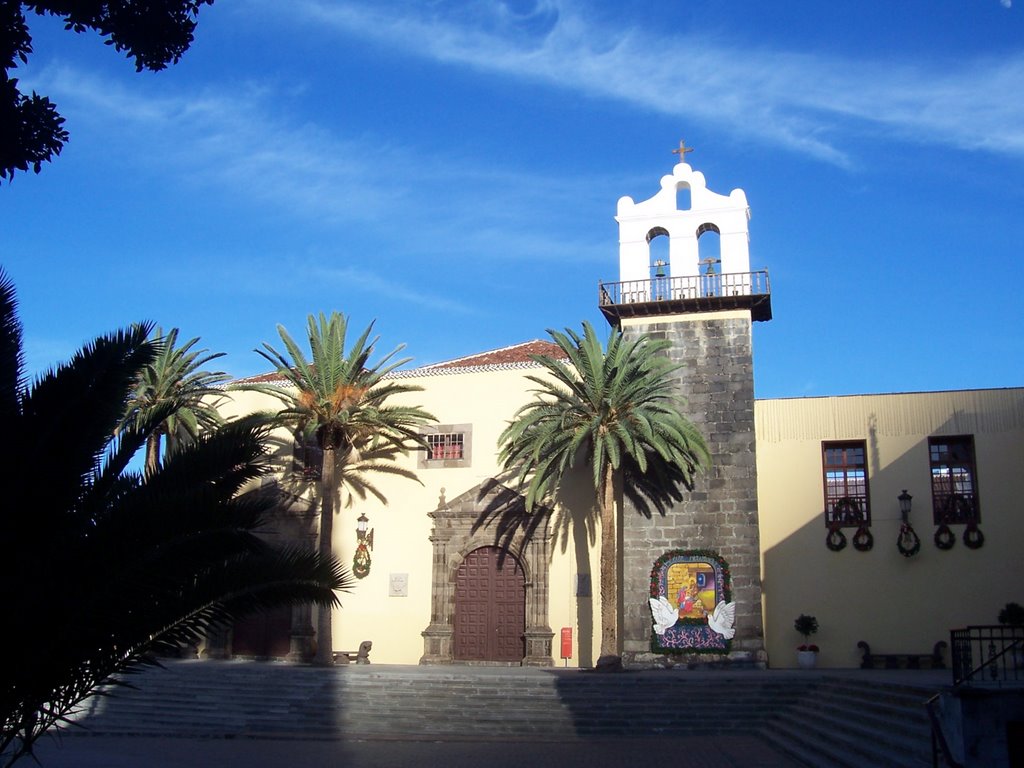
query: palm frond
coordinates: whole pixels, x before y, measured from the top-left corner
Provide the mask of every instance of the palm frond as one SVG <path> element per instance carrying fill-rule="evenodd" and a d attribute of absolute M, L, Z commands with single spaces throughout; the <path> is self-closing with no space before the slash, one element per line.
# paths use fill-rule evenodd
<path fill-rule="evenodd" d="M 528 376 L 536 386 L 533 399 L 519 409 L 499 437 L 499 458 L 506 470 L 512 472 L 526 491 L 527 507 L 549 501 L 561 483 L 563 474 L 574 467 L 578 456 L 585 455 L 590 462 L 596 499 L 602 498 L 607 465 L 620 472 L 630 467 L 629 478 L 650 472 L 666 482 L 663 499 L 672 499 L 678 484 L 691 485 L 695 471 L 709 462 L 709 453 L 700 434 L 683 414 L 683 405 L 673 391 L 672 376 L 679 368 L 664 356 L 669 342 L 642 337 L 630 340 L 613 330 L 604 346 L 591 324 L 583 323 L 582 334 L 572 329 L 548 332 L 568 362 L 541 355 L 533 357 L 548 372 L 548 377 Z M 642 490 L 649 495 L 656 492 L 654 483 L 645 483 Z"/>
<path fill-rule="evenodd" d="M 128 460 L 178 403 L 175 395 L 120 423 L 139 378 L 162 355 L 158 344 L 148 340 L 149 326 L 137 326 L 100 338 L 26 389 L 17 386 L 7 423 L 8 443 L 18 446 L 0 466 L 0 478 L 12 497 L 0 513 L 0 540 L 10 543 L 0 561 L 0 581 L 4 605 L 33 631 L 33 642 L 25 644 L 17 633 L 0 633 L 0 759 L 6 764 L 31 752 L 32 745 L 47 729 L 65 722 L 71 711 L 114 674 L 139 665 L 150 651 L 199 634 L 255 608 L 298 602 L 335 605 L 335 590 L 348 588 L 352 580 L 335 558 L 274 549 L 255 535 L 270 502 L 238 491 L 267 470 L 264 454 L 266 419 L 241 420 L 215 429 L 169 455 L 163 466 L 144 474 L 128 470 Z M 0 381 L 19 380 L 20 345 L 12 294 L 0 281 L 0 335 L 8 333 L 9 354 L 0 354 Z"/>
<path fill-rule="evenodd" d="M 325 461 L 320 479 L 320 551 L 330 552 L 334 505 L 342 488 L 348 492 L 350 499 L 371 496 L 387 502 L 370 475 L 383 473 L 413 478 L 413 474 L 392 463 L 389 459 L 413 445 L 422 444 L 421 428 L 436 419 L 420 407 L 395 405 L 390 398 L 420 390 L 416 386 L 384 379 L 385 375 L 408 360 L 395 358 L 402 345 L 372 362 L 379 337 L 373 335 L 373 322 L 349 345 L 347 340 L 348 320 L 342 313 L 307 317 L 307 335 L 311 356 L 310 361 L 283 327 L 277 327 L 286 352 L 282 353 L 265 343 L 259 352 L 294 389 L 279 397 L 286 406 L 277 414 L 277 421 L 314 434 Z M 331 637 L 330 611 L 322 611 L 318 616 L 318 663 L 330 663 Z"/>
<path fill-rule="evenodd" d="M 19 396 L 23 386 L 23 356 L 21 342 L 21 326 L 17 316 L 17 301 L 13 283 L 4 271 L 0 268 L 0 420 L 6 425 L 19 412 Z"/>

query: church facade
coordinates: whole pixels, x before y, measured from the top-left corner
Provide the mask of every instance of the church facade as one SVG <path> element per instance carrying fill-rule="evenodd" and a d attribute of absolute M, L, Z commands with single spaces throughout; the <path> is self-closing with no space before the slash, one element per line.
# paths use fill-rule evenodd
<path fill-rule="evenodd" d="M 927 652 L 955 626 L 992 623 L 1004 602 L 1023 601 L 1024 565 L 1015 551 L 1024 529 L 1018 501 L 1024 455 L 1024 389 L 754 400 L 754 325 L 773 316 L 768 274 L 750 269 L 747 200 L 741 189 L 724 196 L 708 190 L 703 175 L 681 161 L 648 200 L 620 199 L 617 214 L 620 230 L 620 281 L 602 285 L 597 300 L 609 323 L 627 334 L 671 339 L 678 391 L 712 451 L 712 464 L 679 503 L 658 513 L 621 500 L 619 626 L 624 661 L 635 666 L 711 662 L 774 667 L 796 666 L 797 615 L 816 615 L 820 666 L 857 667 L 860 640 L 879 652 Z M 600 635 L 599 530 L 586 468 L 559 490 L 548 524 L 530 539 L 501 540 L 494 525 L 479 525 L 487 512 L 515 511 L 523 502 L 498 465 L 497 437 L 518 408 L 532 397 L 533 354 L 558 354 L 550 342 L 535 341 L 397 373 L 422 389 L 406 397 L 439 419 L 424 435 L 427 448 L 410 452 L 402 462 L 420 481 L 382 477 L 378 484 L 389 502 L 361 501 L 341 506 L 334 525 L 334 548 L 361 576 L 334 615 L 335 651 L 353 651 L 370 639 L 374 663 L 425 664 L 470 663 L 589 666 L 596 662 Z M 315 474 L 309 448 L 282 429 L 273 444 L 277 472 L 255 491 L 274 494 L 280 503 L 269 535 L 311 547 L 316 541 Z M 294 609 L 275 616 L 258 616 L 208 644 L 209 654 L 307 657 L 315 640 L 310 609 Z M 251 392 L 237 392 L 223 408 L 227 416 L 274 408 L 276 400 Z M 703 238 L 717 239 L 717 250 L 703 259 Z"/>

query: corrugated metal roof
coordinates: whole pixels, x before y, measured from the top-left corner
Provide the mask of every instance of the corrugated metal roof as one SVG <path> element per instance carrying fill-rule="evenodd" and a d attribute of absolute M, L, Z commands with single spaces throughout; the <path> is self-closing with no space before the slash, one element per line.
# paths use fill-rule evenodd
<path fill-rule="evenodd" d="M 863 436 L 867 424 L 880 435 L 994 433 L 1024 428 L 1024 388 L 969 390 L 757 400 L 755 406 L 756 431 L 759 441 L 776 442 L 793 439 L 850 439 Z"/>

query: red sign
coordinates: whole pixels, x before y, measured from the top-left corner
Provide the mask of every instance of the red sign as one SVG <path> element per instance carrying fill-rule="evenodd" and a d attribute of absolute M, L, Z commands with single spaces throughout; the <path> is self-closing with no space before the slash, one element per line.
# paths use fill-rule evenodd
<path fill-rule="evenodd" d="M 567 659 L 572 658 L 573 636 L 573 631 L 571 627 L 563 627 L 561 630 L 561 659 Z"/>

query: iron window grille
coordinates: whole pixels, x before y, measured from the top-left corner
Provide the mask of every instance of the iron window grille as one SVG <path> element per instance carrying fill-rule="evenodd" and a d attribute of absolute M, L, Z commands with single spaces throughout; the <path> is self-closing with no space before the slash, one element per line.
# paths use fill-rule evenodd
<path fill-rule="evenodd" d="M 442 433 L 426 435 L 427 449 L 428 453 L 427 457 L 428 461 L 449 459 L 454 460 L 461 460 L 464 456 L 464 433 Z"/>

